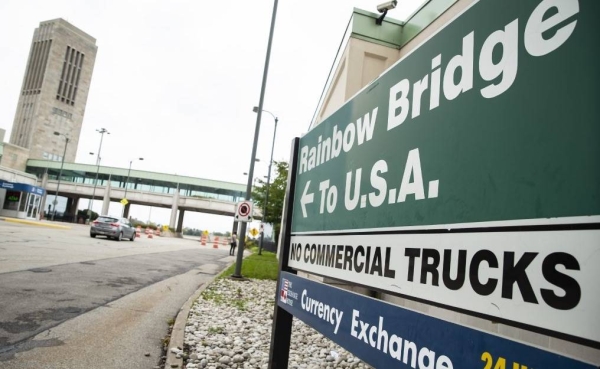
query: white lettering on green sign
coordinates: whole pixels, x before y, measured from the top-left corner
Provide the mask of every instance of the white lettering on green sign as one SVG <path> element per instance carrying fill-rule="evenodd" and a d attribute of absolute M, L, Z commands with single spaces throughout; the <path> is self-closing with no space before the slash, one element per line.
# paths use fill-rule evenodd
<path fill-rule="evenodd" d="M 404 123 L 440 106 L 440 93 L 450 102 L 473 89 L 476 73 L 487 84 L 478 91 L 484 98 L 491 99 L 500 96 L 512 86 L 518 74 L 520 29 L 523 33 L 524 48 L 529 56 L 537 57 L 547 55 L 561 46 L 574 31 L 577 21 L 570 19 L 579 12 L 578 0 L 544 0 L 532 11 L 523 28 L 518 17 L 507 24 L 503 28 L 489 34 L 481 46 L 478 60 L 475 60 L 475 39 L 479 36 L 474 30 L 462 37 L 462 50 L 460 54 L 452 56 L 444 67 L 444 56 L 440 53 L 431 59 L 431 73 L 415 81 L 404 78 L 390 88 L 387 121 L 387 131 L 391 131 Z M 408 151 L 404 167 L 400 168 L 389 165 L 385 160 L 377 160 L 367 172 L 360 167 L 346 172 L 345 184 L 335 182 L 328 177 L 312 186 L 310 180 L 305 183 L 300 201 L 303 219 L 309 217 L 312 203 L 312 211 L 318 210 L 318 214 L 333 214 L 339 207 L 343 198 L 343 209 L 349 212 L 355 209 L 376 208 L 384 204 L 400 204 L 412 199 L 416 201 L 437 198 L 440 190 L 440 180 L 436 178 L 424 178 L 419 148 L 415 147 Z M 299 154 L 298 178 L 325 163 L 349 153 L 357 147 L 371 142 L 377 121 L 379 107 L 375 107 L 353 122 L 349 122 L 344 129 L 334 125 L 328 136 L 319 135 L 313 144 L 302 144 Z M 385 174 L 399 169 L 403 173 L 401 183 L 388 183 Z M 361 178 L 367 173 L 372 190 L 361 188 Z M 429 103 L 422 101 L 423 93 L 429 89 Z"/>
<path fill-rule="evenodd" d="M 440 91 L 444 93 L 445 98 L 450 101 L 456 99 L 459 95 L 472 89 L 474 74 L 474 45 L 475 31 L 462 38 L 462 55 L 456 55 L 450 59 L 441 78 L 441 69 L 442 53 L 432 59 L 431 85 L 428 75 L 413 83 L 413 91 L 410 95 L 411 80 L 403 79 L 390 89 L 387 127 L 388 131 L 401 125 L 407 119 L 412 106 L 411 119 L 421 115 L 421 97 L 423 92 L 430 88 L 429 110 L 435 109 L 440 104 Z M 505 26 L 503 30 L 496 31 L 488 36 L 482 46 L 478 62 L 478 69 L 481 79 L 491 83 L 479 91 L 484 98 L 495 98 L 508 90 L 516 79 L 518 67 L 519 19 L 517 18 Z M 545 0 L 533 11 L 524 28 L 524 47 L 531 56 L 543 56 L 555 50 L 567 40 L 575 28 L 576 20 L 561 26 L 549 38 L 544 38 L 542 34 L 578 13 L 579 5 L 577 0 Z M 502 49 L 502 57 L 495 61 L 493 56 L 494 50 L 499 47 Z M 551 8 L 556 8 L 558 12 L 546 19 L 542 19 Z M 456 73 L 460 69 L 460 80 L 456 83 Z"/>

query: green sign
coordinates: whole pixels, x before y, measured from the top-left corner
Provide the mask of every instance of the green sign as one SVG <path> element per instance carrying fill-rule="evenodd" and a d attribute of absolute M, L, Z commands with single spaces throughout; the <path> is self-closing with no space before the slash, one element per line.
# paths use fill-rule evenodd
<path fill-rule="evenodd" d="M 498 1 L 485 0 L 478 2 L 399 62 L 301 139 L 292 228 L 293 233 L 407 227 L 437 227 L 467 223 L 530 220 L 576 217 L 597 223 L 600 213 L 600 69 L 598 62 L 600 41 L 600 2 L 596 0 L 540 0 Z"/>

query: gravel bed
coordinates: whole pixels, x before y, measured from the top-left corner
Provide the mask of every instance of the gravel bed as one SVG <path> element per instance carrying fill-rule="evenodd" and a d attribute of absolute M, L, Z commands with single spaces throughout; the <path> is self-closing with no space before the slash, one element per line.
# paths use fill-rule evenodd
<path fill-rule="evenodd" d="M 217 279 L 206 289 L 194 304 L 190 312 L 185 330 L 184 345 L 183 350 L 171 349 L 174 353 L 184 357 L 184 367 L 188 369 L 204 368 L 209 369 L 234 369 L 249 368 L 266 369 L 268 365 L 272 319 L 276 284 L 275 281 L 252 280 L 245 282 L 234 281 L 227 279 Z M 288 368 L 318 369 L 349 368 L 365 369 L 370 367 L 351 354 L 299 320 L 294 318 L 289 363 Z"/>

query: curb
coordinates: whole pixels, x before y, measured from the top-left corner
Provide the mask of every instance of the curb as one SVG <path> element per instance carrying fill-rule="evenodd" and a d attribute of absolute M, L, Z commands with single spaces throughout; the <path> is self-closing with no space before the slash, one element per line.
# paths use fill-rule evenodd
<path fill-rule="evenodd" d="M 183 349 L 185 330 L 192 305 L 200 296 L 203 291 L 210 286 L 219 275 L 231 265 L 224 268 L 210 280 L 200 286 L 183 305 L 178 313 L 172 329 L 169 345 L 166 355 L 167 355 L 164 368 L 166 369 L 173 368 L 183 368 L 183 358 L 177 358 L 177 354 L 171 352 L 171 348 L 179 348 Z"/>
<path fill-rule="evenodd" d="M 8 218 L 0 217 L 0 221 L 4 221 L 6 222 L 23 224 L 37 226 L 52 228 L 59 229 L 63 229 L 67 230 L 72 228 L 68 226 L 66 226 L 53 224 L 36 221 L 25 220 L 14 218 Z"/>

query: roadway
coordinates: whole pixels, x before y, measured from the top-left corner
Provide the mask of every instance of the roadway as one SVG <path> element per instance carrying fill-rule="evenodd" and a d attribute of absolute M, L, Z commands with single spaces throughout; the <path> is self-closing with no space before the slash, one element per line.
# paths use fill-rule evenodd
<path fill-rule="evenodd" d="M 152 368 L 158 365 L 162 350 L 161 341 L 168 333 L 168 321 L 175 317 L 181 307 L 197 288 L 209 282 L 235 259 L 228 256 L 228 245 L 220 249 L 204 246 L 193 240 L 157 237 L 150 239 L 143 235 L 134 242 L 126 241 L 119 242 L 102 238 L 90 239 L 88 226 L 75 225 L 69 230 L 45 228 L 0 221 L 0 334 L 0 366 L 4 369 L 37 368 Z"/>

